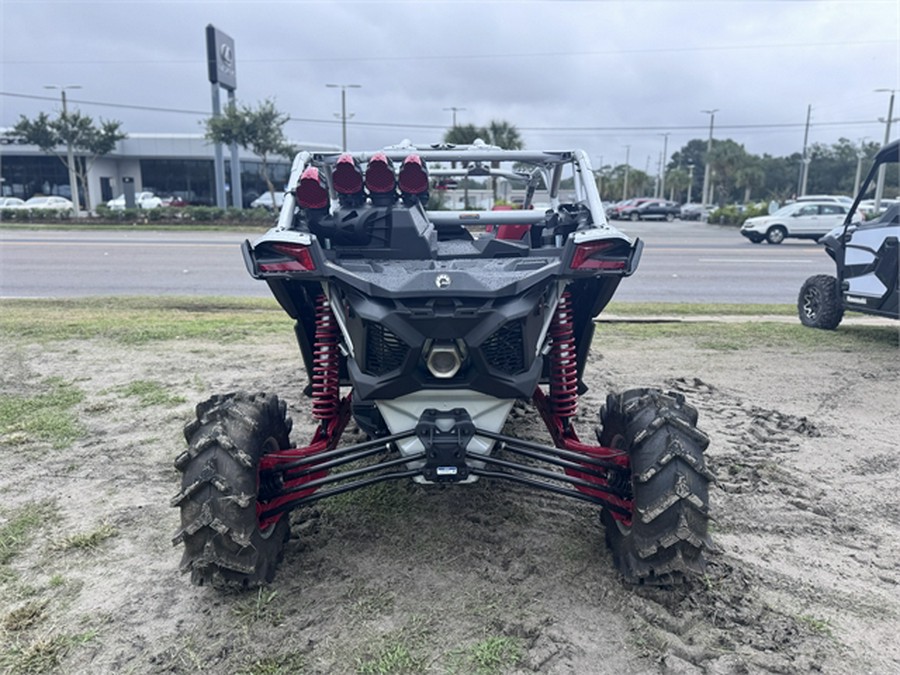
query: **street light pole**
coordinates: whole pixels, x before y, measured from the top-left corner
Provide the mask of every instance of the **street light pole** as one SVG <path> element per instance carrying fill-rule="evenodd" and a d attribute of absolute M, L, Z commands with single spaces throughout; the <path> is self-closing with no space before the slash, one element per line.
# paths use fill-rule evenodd
<path fill-rule="evenodd" d="M 708 195 L 711 168 L 710 163 L 714 124 L 714 117 L 718 109 L 702 110 L 701 112 L 710 115 L 710 120 L 709 135 L 705 163 L 704 177 L 702 199 L 702 204 L 705 205 L 709 203 L 709 193 Z"/>
<path fill-rule="evenodd" d="M 884 145 L 886 146 L 890 139 L 890 132 L 892 120 L 894 102 L 894 98 L 896 90 L 892 89 L 881 88 L 874 91 L 877 92 L 890 92 L 888 114 L 885 123 L 885 128 Z M 879 169 L 875 198 L 875 213 L 879 213 L 880 206 L 884 190 L 886 164 L 882 164 Z"/>
<path fill-rule="evenodd" d="M 326 87 L 333 88 L 341 88 L 341 112 L 340 116 L 342 123 L 342 150 L 347 151 L 347 141 L 346 124 L 348 117 L 346 109 L 346 89 L 351 88 L 361 88 L 361 85 L 357 84 L 326 84 Z M 349 117 L 353 116 L 352 112 Z"/>
<path fill-rule="evenodd" d="M 862 161 L 865 157 L 864 146 L 865 137 L 860 140 L 860 146 L 857 152 L 857 163 L 854 187 L 853 193 L 854 197 L 858 194 L 860 186 L 861 180 Z"/>
<path fill-rule="evenodd" d="M 629 172 L 629 165 L 630 145 L 625 145 L 626 150 L 625 171 L 623 185 L 623 194 L 622 198 L 623 202 L 627 197 L 627 195 Z"/>
<path fill-rule="evenodd" d="M 67 143 L 67 165 L 69 177 L 70 190 L 74 213 L 76 218 L 80 215 L 80 204 L 74 160 L 74 153 L 70 134 L 67 134 L 66 145 Z M 81 85 L 45 85 L 44 89 L 59 89 L 61 93 L 63 116 L 68 125 L 68 118 L 66 92 L 67 89 L 80 89 Z"/>
<path fill-rule="evenodd" d="M 807 192 L 807 187 L 809 167 L 811 160 L 807 153 L 808 145 L 808 136 L 811 114 L 811 104 L 809 104 L 807 112 L 802 154 L 801 173 L 799 192 L 799 196 L 805 196 Z"/>
<path fill-rule="evenodd" d="M 693 181 L 694 171 L 694 166 L 696 166 L 692 163 L 688 165 L 689 173 L 689 182 L 687 192 L 687 196 L 686 203 L 689 204 L 691 203 L 691 197 Z"/>

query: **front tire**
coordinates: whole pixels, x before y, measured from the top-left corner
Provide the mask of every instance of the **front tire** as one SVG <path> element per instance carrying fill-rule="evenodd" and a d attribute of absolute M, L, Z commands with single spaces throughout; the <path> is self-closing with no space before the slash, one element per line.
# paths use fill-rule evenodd
<path fill-rule="evenodd" d="M 291 421 L 286 415 L 286 405 L 275 396 L 259 393 L 238 392 L 213 397 L 196 407 L 196 419 L 186 425 L 184 431 L 189 448 L 176 459 L 174 466 L 183 473 L 181 492 L 172 500 L 172 505 L 180 508 L 182 528 L 173 540 L 173 544 L 184 543 L 181 571 L 190 572 L 193 584 L 227 588 L 246 589 L 272 581 L 289 535 L 289 523 L 287 513 L 264 529 L 260 528 L 257 513 L 260 459 L 266 454 L 290 447 L 289 436 Z"/>
<path fill-rule="evenodd" d="M 776 226 L 769 229 L 766 234 L 766 239 L 769 244 L 777 245 L 783 242 L 787 235 L 785 228 L 781 226 Z"/>
<path fill-rule="evenodd" d="M 827 330 L 834 330 L 840 324 L 845 310 L 841 304 L 837 278 L 829 275 L 816 275 L 807 279 L 801 288 L 798 298 L 798 313 L 801 323 L 805 326 Z"/>
<path fill-rule="evenodd" d="M 668 222 L 673 222 L 675 218 L 674 214 L 670 213 L 667 213 L 664 219 Z"/>
<path fill-rule="evenodd" d="M 600 444 L 623 450 L 629 457 L 631 468 L 630 488 L 635 509 L 630 522 L 618 521 L 607 508 L 602 513 L 607 543 L 612 551 L 616 567 L 629 583 L 658 585 L 679 582 L 687 575 L 702 574 L 705 568 L 704 551 L 711 547 L 708 531 L 709 511 L 709 483 L 715 478 L 706 465 L 703 453 L 709 442 L 708 437 L 696 428 L 697 411 L 678 393 L 664 393 L 657 389 L 637 389 L 609 396 L 601 412 Z"/>
<path fill-rule="evenodd" d="M 630 216 L 630 220 L 633 222 L 637 222 L 640 220 L 640 216 L 636 213 L 632 213 Z"/>

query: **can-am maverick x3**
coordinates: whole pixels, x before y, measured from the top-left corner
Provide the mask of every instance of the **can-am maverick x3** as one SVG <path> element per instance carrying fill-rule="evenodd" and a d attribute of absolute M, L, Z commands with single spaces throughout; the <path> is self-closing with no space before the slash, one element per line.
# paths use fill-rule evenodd
<path fill-rule="evenodd" d="M 271 581 L 288 537 L 290 510 L 321 499 L 388 480 L 410 478 L 420 483 L 471 483 L 481 478 L 511 481 L 598 504 L 617 567 L 630 582 L 662 584 L 703 570 L 708 537 L 708 485 L 712 477 L 703 455 L 709 439 L 696 428 L 697 412 L 681 395 L 648 388 L 610 394 L 600 412 L 595 443 L 580 439 L 573 425 L 596 316 L 606 307 L 622 278 L 635 272 L 643 246 L 608 224 L 585 152 L 505 151 L 479 143 L 471 146 L 397 146 L 376 152 L 298 154 L 277 224 L 254 244 L 245 241 L 242 253 L 251 276 L 264 280 L 294 323 L 318 429 L 305 446 L 291 444 L 285 404 L 272 394 L 240 392 L 216 396 L 197 406 L 197 418 L 184 428 L 189 447 L 175 462 L 183 477 L 181 492 L 171 502 L 181 510 L 182 527 L 173 541 L 184 544 L 182 568 L 198 584 L 247 587 Z M 494 179 L 524 186 L 522 208 L 512 210 L 428 210 L 432 179 L 453 174 Z M 507 416 L 517 400 L 531 401 L 549 431 L 553 446 L 503 434 Z M 352 418 L 369 439 L 341 447 L 341 435 Z M 532 208 L 536 193 L 550 205 L 547 210 Z"/>

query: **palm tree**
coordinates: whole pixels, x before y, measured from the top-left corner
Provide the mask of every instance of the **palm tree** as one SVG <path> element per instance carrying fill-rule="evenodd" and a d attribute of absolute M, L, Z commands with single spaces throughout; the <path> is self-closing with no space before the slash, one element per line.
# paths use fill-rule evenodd
<path fill-rule="evenodd" d="M 519 150 L 524 148 L 524 143 L 519 132 L 515 126 L 503 120 L 492 120 L 487 127 L 487 141 L 501 148 L 509 150 Z"/>

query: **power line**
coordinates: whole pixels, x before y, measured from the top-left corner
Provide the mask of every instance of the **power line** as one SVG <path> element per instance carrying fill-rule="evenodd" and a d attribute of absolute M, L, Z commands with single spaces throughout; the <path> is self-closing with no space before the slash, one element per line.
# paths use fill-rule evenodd
<path fill-rule="evenodd" d="M 616 133 L 656 133 L 706 130 L 706 125 L 659 125 L 637 126 L 587 126 L 583 127 L 567 126 L 520 126 L 515 127 L 524 132 Z M 69 98 L 69 103 L 102 107 L 190 115 L 206 118 L 210 116 L 209 111 L 139 105 Z M 353 126 L 370 128 L 401 129 L 446 130 L 447 126 L 443 124 L 431 124 L 400 122 L 362 121 L 347 122 Z M 736 131 L 764 131 L 787 130 L 803 128 L 805 123 L 718 124 L 716 129 Z M 849 121 L 813 122 L 809 127 L 828 127 L 857 126 L 875 124 L 877 120 L 854 120 Z M 293 123 L 339 125 L 341 120 L 310 118 L 298 118 L 292 117 L 288 121 Z M 0 96 L 56 102 L 54 97 L 0 91 Z"/>

